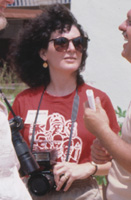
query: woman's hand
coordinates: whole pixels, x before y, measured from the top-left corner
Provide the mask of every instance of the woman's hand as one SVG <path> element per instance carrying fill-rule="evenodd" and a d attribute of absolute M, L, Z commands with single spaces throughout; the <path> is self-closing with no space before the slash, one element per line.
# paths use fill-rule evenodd
<path fill-rule="evenodd" d="M 56 185 L 57 186 L 56 189 L 58 191 L 61 189 L 63 189 L 63 191 L 67 191 L 70 187 L 73 182 L 74 181 L 80 179 L 85 179 L 87 178 L 94 173 L 95 169 L 95 168 L 90 162 L 81 164 L 72 163 L 68 162 L 60 162 L 62 163 L 57 163 L 54 167 L 53 172 Z"/>
<path fill-rule="evenodd" d="M 100 140 L 96 138 L 93 142 L 92 146 L 91 147 L 91 156 L 93 161 L 97 164 L 103 164 L 108 162 L 111 161 L 112 158 L 108 152 L 102 145 L 100 142 Z"/>

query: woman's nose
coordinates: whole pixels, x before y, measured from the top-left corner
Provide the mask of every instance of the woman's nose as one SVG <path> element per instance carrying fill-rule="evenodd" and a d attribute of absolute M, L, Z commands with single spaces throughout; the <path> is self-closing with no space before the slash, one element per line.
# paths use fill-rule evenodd
<path fill-rule="evenodd" d="M 72 41 L 69 41 L 68 50 L 67 48 L 68 52 L 70 50 L 75 51 L 76 50 L 74 45 Z"/>

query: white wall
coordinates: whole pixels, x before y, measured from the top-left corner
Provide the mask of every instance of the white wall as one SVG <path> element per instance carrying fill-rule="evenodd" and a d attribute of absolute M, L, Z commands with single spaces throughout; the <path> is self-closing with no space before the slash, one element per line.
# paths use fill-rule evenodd
<path fill-rule="evenodd" d="M 83 74 L 86 82 L 106 92 L 110 98 L 115 108 L 119 105 L 123 110 L 127 109 L 129 102 L 131 98 L 131 64 L 127 62 L 127 60 L 122 57 L 121 54 L 123 47 L 124 40 L 122 34 L 118 29 L 118 27 L 126 18 L 127 12 L 131 7 L 131 0 L 71 0 L 71 10 L 77 19 L 80 24 L 81 24 L 88 34 L 91 40 L 89 44 L 88 52 L 90 56 L 87 58 L 86 69 Z"/>

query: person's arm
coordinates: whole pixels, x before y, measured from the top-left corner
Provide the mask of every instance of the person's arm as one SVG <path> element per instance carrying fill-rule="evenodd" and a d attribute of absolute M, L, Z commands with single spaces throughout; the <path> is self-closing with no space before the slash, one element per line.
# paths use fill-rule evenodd
<path fill-rule="evenodd" d="M 98 97 L 96 100 L 96 111 L 90 109 L 85 107 L 84 120 L 86 128 L 97 137 L 99 138 L 102 144 L 117 162 L 126 170 L 130 172 L 131 172 L 131 144 L 129 144 L 124 141 L 117 135 L 112 131 L 109 125 L 109 121 L 107 115 L 105 111 L 101 106 L 100 100 Z"/>
<path fill-rule="evenodd" d="M 97 165 L 97 169 L 95 165 L 90 162 L 80 164 L 67 162 L 60 162 L 55 165 L 53 171 L 55 182 L 57 187 L 56 188 L 57 191 L 59 191 L 65 183 L 67 183 L 66 184 L 63 190 L 66 191 L 70 188 L 71 184 L 76 180 L 81 179 L 85 179 L 91 176 L 92 175 L 107 175 L 111 165 L 111 163 L 109 162 L 105 164 L 99 165 Z"/>
<path fill-rule="evenodd" d="M 112 157 L 108 152 L 103 146 L 98 138 L 97 138 L 94 140 L 93 141 L 91 148 L 91 157 L 93 161 L 97 164 L 104 164 L 111 161 L 112 159 Z"/>
<path fill-rule="evenodd" d="M 0 111 L 5 113 L 6 116 L 8 116 L 8 112 L 6 107 L 0 100 Z"/>

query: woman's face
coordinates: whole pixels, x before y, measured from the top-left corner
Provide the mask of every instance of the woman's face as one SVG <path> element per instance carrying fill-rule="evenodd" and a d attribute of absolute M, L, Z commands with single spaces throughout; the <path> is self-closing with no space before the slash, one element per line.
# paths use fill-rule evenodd
<path fill-rule="evenodd" d="M 69 32 L 59 33 L 59 31 L 56 31 L 51 34 L 50 40 L 52 40 L 52 41 L 49 42 L 48 48 L 46 52 L 45 51 L 42 58 L 46 61 L 48 62 L 49 66 L 50 72 L 62 71 L 65 73 L 71 73 L 76 71 L 79 67 L 81 63 L 82 55 L 82 53 L 74 48 L 76 47 L 74 46 L 72 41 L 69 41 L 69 45 L 65 52 L 61 52 L 57 51 L 54 46 L 54 42 L 52 39 L 61 38 L 59 37 L 64 37 L 70 40 L 74 38 L 76 38 L 80 36 L 80 33 L 78 29 L 74 26 L 72 26 Z"/>

